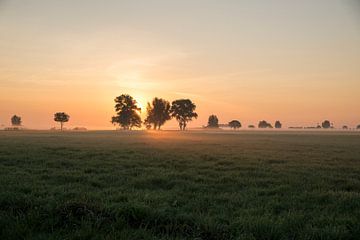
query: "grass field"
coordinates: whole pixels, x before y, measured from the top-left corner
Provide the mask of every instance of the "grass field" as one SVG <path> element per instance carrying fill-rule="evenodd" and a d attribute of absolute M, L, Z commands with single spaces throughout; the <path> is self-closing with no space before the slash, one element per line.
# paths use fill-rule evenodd
<path fill-rule="evenodd" d="M 360 133 L 312 132 L 216 132 L 212 133 L 198 131 L 180 132 L 164 131 L 152 133 L 139 131 L 129 132 L 58 132 L 26 131 L 12 132 L 0 131 L 0 239 L 224 239 L 360 239 Z"/>

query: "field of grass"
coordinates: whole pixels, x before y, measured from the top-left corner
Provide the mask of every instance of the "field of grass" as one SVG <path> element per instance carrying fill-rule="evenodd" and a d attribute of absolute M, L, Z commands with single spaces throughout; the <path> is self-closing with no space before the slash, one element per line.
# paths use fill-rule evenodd
<path fill-rule="evenodd" d="M 360 133 L 312 132 L 212 132 L 191 131 L 187 132 L 164 131 L 151 133 L 141 131 L 127 132 L 114 131 L 92 132 L 60 132 L 24 131 L 14 132 L 0 131 L 0 239 L 205 239 L 360 239 Z"/>

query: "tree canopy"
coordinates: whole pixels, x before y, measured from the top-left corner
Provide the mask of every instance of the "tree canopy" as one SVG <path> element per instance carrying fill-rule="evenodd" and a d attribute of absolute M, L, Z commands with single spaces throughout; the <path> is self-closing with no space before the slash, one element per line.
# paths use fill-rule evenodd
<path fill-rule="evenodd" d="M 62 131 L 63 129 L 63 125 L 64 123 L 69 121 L 70 117 L 69 115 L 64 112 L 58 112 L 54 114 L 54 121 L 59 122 L 60 122 L 61 128 Z"/>
<path fill-rule="evenodd" d="M 186 127 L 188 122 L 192 120 L 194 118 L 196 119 L 199 115 L 195 112 L 196 106 L 190 99 L 180 99 L 172 102 L 172 105 L 170 110 L 172 118 L 173 116 L 178 121 L 180 130 L 185 130 Z"/>
<path fill-rule="evenodd" d="M 234 129 L 235 131 L 237 128 L 241 128 L 242 125 L 241 125 L 240 121 L 236 120 L 233 120 L 228 123 L 229 127 Z"/>
<path fill-rule="evenodd" d="M 13 117 L 12 115 L 11 122 L 13 126 L 21 126 L 22 122 L 21 117 L 16 115 L 14 115 Z"/>
<path fill-rule="evenodd" d="M 164 99 L 155 97 L 152 102 L 152 104 L 148 103 L 147 108 L 147 117 L 144 122 L 146 126 L 151 125 L 153 125 L 153 128 L 159 130 L 162 125 L 167 121 L 171 119 L 170 110 L 170 103 Z"/>
<path fill-rule="evenodd" d="M 258 127 L 259 128 L 273 128 L 271 124 L 264 120 L 263 120 L 259 122 Z"/>
<path fill-rule="evenodd" d="M 282 125 L 280 121 L 276 121 L 274 126 L 276 126 L 274 127 L 278 129 L 282 128 Z"/>
<path fill-rule="evenodd" d="M 139 112 L 140 114 L 141 109 L 137 105 L 137 101 L 131 96 L 127 94 L 122 94 L 114 99 L 115 103 L 115 106 L 116 116 L 113 116 L 111 121 L 113 125 L 118 124 L 125 130 L 130 130 L 134 127 L 136 127 L 140 128 L 141 126 L 141 118 Z"/>
<path fill-rule="evenodd" d="M 322 128 L 327 129 L 331 127 L 331 124 L 329 120 L 326 120 L 322 122 Z"/>
<path fill-rule="evenodd" d="M 215 115 L 210 115 L 208 119 L 208 123 L 207 127 L 210 128 L 219 128 L 219 121 L 217 116 Z"/>

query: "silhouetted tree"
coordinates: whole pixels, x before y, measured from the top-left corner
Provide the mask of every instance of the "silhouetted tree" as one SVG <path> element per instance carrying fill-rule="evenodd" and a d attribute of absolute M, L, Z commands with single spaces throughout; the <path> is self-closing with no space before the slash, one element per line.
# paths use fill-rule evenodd
<path fill-rule="evenodd" d="M 326 121 L 322 122 L 322 128 L 327 129 L 331 127 L 332 126 L 330 122 L 331 121 L 325 120 Z"/>
<path fill-rule="evenodd" d="M 195 112 L 196 106 L 190 99 L 179 99 L 181 100 L 176 100 L 172 102 L 172 105 L 170 110 L 172 118 L 173 117 L 175 117 L 179 124 L 180 130 L 185 130 L 186 127 L 188 122 L 192 120 L 192 118 L 197 118 L 198 114 Z"/>
<path fill-rule="evenodd" d="M 282 128 L 282 125 L 280 121 L 276 121 L 274 126 L 276 126 L 274 127 L 278 129 Z"/>
<path fill-rule="evenodd" d="M 348 126 L 344 125 L 342 128 L 343 130 L 347 130 L 348 128 Z"/>
<path fill-rule="evenodd" d="M 240 121 L 236 120 L 233 120 L 228 123 L 229 127 L 234 129 L 235 131 L 237 128 L 241 128 L 241 124 Z"/>
<path fill-rule="evenodd" d="M 357 129 L 360 129 L 360 125 L 357 125 Z"/>
<path fill-rule="evenodd" d="M 208 123 L 207 127 L 210 128 L 218 128 L 219 126 L 218 119 L 216 115 L 210 115 L 208 119 Z"/>
<path fill-rule="evenodd" d="M 136 127 L 140 128 L 141 126 L 141 118 L 139 114 L 140 110 L 142 109 L 137 106 L 137 101 L 127 94 L 122 94 L 114 99 L 115 103 L 115 110 L 117 115 L 112 117 L 112 121 L 111 121 L 115 126 L 115 124 L 119 124 L 124 130 L 130 130 L 134 127 Z"/>
<path fill-rule="evenodd" d="M 70 116 L 64 112 L 58 112 L 54 114 L 54 121 L 59 122 L 60 122 L 61 128 L 62 131 L 63 129 L 63 125 L 64 123 L 69 121 Z"/>
<path fill-rule="evenodd" d="M 151 124 L 152 124 L 154 129 L 160 129 L 160 128 L 166 121 L 171 119 L 170 112 L 170 103 L 167 101 L 161 98 L 154 98 L 151 104 L 149 103 L 148 102 L 147 109 L 147 117 L 144 122 L 146 125 Z"/>
<path fill-rule="evenodd" d="M 21 126 L 22 121 L 20 116 L 14 115 L 13 117 L 12 115 L 11 122 L 14 127 L 15 126 Z"/>
<path fill-rule="evenodd" d="M 248 125 L 248 128 L 255 128 L 255 126 L 253 125 Z"/>
<path fill-rule="evenodd" d="M 260 121 L 258 125 L 258 128 L 273 128 L 272 125 L 264 120 L 262 121 Z"/>

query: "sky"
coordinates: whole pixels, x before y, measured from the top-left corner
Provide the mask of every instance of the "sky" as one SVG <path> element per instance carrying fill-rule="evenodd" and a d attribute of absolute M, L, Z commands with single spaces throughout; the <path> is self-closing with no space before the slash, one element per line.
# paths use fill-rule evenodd
<path fill-rule="evenodd" d="M 53 114 L 60 111 L 70 114 L 69 127 L 86 127 L 90 129 L 114 129 L 110 122 L 114 113 L 114 98 L 124 93 L 132 95 L 143 108 L 142 117 L 146 116 L 145 105 L 155 97 L 161 97 L 171 102 L 176 99 L 189 98 L 197 105 L 198 119 L 190 123 L 188 127 L 199 127 L 206 124 L 209 114 L 216 114 L 221 124 L 237 118 L 244 126 L 255 124 L 264 119 L 272 123 L 278 119 L 286 126 L 313 126 L 328 118 L 337 128 L 346 125 L 353 127 L 360 124 L 360 1 L 356 0 L 197 0 L 124 0 L 120 1 L 114 0 L 34 0 L 30 1 L 14 0 L 0 0 L 0 123 L 2 127 L 10 125 L 10 117 L 15 114 L 22 116 L 24 127 L 36 129 L 48 129 L 58 125 L 53 120 Z M 178 126 L 173 119 L 163 127 L 168 129 Z"/>

